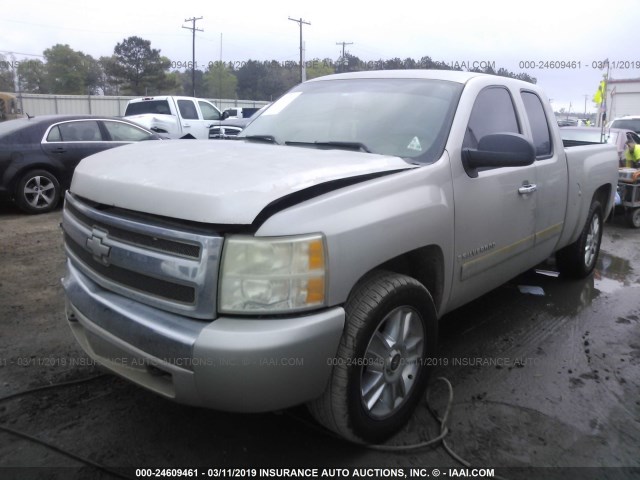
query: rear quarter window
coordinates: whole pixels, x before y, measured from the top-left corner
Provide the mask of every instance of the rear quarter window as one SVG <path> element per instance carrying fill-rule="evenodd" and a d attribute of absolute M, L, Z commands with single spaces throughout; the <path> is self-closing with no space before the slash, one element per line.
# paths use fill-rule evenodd
<path fill-rule="evenodd" d="M 541 100 L 535 92 L 523 91 L 521 95 L 532 132 L 534 147 L 536 150 L 536 158 L 549 157 L 552 153 L 551 137 L 547 120 Z"/>
<path fill-rule="evenodd" d="M 62 141 L 62 137 L 58 126 L 53 126 L 55 127 L 52 127 L 47 136 L 47 142 L 58 142 Z"/>

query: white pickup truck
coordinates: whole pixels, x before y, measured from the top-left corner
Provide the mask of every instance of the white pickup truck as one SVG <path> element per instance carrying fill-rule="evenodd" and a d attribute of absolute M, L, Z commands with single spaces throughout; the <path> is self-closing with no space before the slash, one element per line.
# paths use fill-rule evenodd
<path fill-rule="evenodd" d="M 251 412 L 274 410 L 307 403 L 318 422 L 355 442 L 378 442 L 392 435 L 408 421 L 427 384 L 429 367 L 436 353 L 438 322 L 442 315 L 485 293 L 555 254 L 560 274 L 579 278 L 591 274 L 599 253 L 603 224 L 612 206 L 617 179 L 617 153 L 611 144 L 564 148 L 552 109 L 539 86 L 507 78 L 465 72 L 405 70 L 343 74 L 310 80 L 285 94 L 244 130 L 237 142 L 148 142 L 99 153 L 82 161 L 75 173 L 62 216 L 68 272 L 62 282 L 66 292 L 68 324 L 88 355 L 115 373 L 175 401 L 230 411 Z"/>
<path fill-rule="evenodd" d="M 209 130 L 221 120 L 223 120 L 223 116 L 216 106 L 207 100 L 190 97 L 164 96 L 155 96 L 133 99 L 128 102 L 124 115 L 129 120 L 139 124 L 161 135 L 174 139 L 209 139 Z"/>

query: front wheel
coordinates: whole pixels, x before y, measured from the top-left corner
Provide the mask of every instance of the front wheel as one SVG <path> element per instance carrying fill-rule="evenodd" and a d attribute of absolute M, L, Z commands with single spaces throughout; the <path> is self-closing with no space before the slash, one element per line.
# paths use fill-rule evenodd
<path fill-rule="evenodd" d="M 57 205 L 60 199 L 61 191 L 59 183 L 55 176 L 46 170 L 32 170 L 23 175 L 18 182 L 16 187 L 15 198 L 16 203 L 19 208 L 28 213 L 44 213 L 53 210 Z"/>
<path fill-rule="evenodd" d="M 591 205 L 585 226 L 578 239 L 572 244 L 564 248 L 556 253 L 557 266 L 562 275 L 574 278 L 583 278 L 587 276 L 592 272 L 596 265 L 600 249 L 603 230 L 603 216 L 601 204 L 595 199 Z"/>
<path fill-rule="evenodd" d="M 389 272 L 376 272 L 361 283 L 354 291 L 345 305 L 346 325 L 335 360 L 331 378 L 323 396 L 308 405 L 312 415 L 323 425 L 351 441 L 370 443 L 381 442 L 399 430 L 410 418 L 427 385 L 429 359 L 434 357 L 437 338 L 437 315 L 432 298 L 423 285 L 411 277 Z"/>

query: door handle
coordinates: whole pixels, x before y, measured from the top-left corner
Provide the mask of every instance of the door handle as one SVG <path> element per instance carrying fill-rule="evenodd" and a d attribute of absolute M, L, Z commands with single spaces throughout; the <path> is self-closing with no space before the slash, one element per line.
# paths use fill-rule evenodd
<path fill-rule="evenodd" d="M 524 185 L 518 189 L 519 194 L 523 195 L 535 192 L 537 189 L 537 185 L 533 184 L 526 184 Z"/>
<path fill-rule="evenodd" d="M 58 154 L 65 153 L 68 151 L 64 148 L 60 147 L 52 150 L 52 153 Z"/>

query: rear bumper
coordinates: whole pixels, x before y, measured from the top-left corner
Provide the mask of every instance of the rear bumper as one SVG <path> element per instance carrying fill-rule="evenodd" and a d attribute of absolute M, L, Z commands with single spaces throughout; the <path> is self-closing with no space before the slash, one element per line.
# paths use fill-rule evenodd
<path fill-rule="evenodd" d="M 111 371 L 161 395 L 182 403 L 236 412 L 258 412 L 275 410 L 307 402 L 321 395 L 327 384 L 344 325 L 344 311 L 340 306 L 313 314 L 292 318 L 274 319 L 236 318 L 222 317 L 210 322 L 191 319 L 141 304 L 103 289 L 81 273 L 68 261 L 63 285 L 67 298 L 67 319 L 74 336 L 90 357 Z"/>

